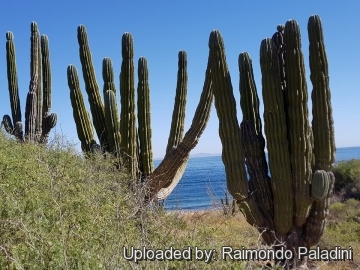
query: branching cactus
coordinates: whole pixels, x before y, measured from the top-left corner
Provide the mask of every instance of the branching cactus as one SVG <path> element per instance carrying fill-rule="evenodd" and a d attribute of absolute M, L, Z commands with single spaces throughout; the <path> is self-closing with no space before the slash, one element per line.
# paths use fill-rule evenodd
<path fill-rule="evenodd" d="M 6 46 L 7 56 L 7 69 L 10 100 L 12 115 L 12 121 L 9 115 L 4 115 L 2 123 L 7 132 L 13 135 L 20 141 L 26 141 L 46 144 L 51 130 L 56 124 L 57 120 L 57 116 L 54 112 L 50 114 L 51 104 L 51 76 L 49 55 L 48 40 L 47 35 L 40 36 L 36 22 L 31 22 L 31 35 L 30 39 L 31 43 L 30 80 L 29 90 L 26 101 L 25 116 L 25 137 L 22 128 L 20 102 L 18 92 L 18 87 L 15 54 L 14 36 L 11 32 L 7 32 L 6 36 L 7 42 Z"/>
<path fill-rule="evenodd" d="M 271 38 L 266 38 L 261 42 L 260 53 L 260 60 L 262 76 L 262 93 L 264 105 L 264 128 L 268 153 L 268 164 L 264 157 L 264 147 L 258 108 L 258 99 L 252 73 L 251 60 L 248 54 L 242 53 L 239 58 L 241 105 L 243 117 L 240 127 L 236 118 L 236 106 L 229 72 L 226 61 L 224 44 L 220 34 L 216 29 L 211 33 L 209 41 L 211 60 L 211 67 L 215 105 L 219 119 L 219 133 L 223 148 L 222 157 L 225 166 L 228 188 L 249 223 L 259 229 L 266 244 L 271 245 L 276 249 L 282 246 L 296 253 L 298 247 L 310 247 L 318 243 L 323 233 L 335 179 L 331 171 L 335 157 L 334 126 L 333 122 L 329 87 L 328 66 L 324 43 L 321 21 L 318 15 L 310 16 L 308 24 L 311 80 L 313 85 L 312 95 L 313 121 L 310 127 L 307 104 L 308 98 L 303 55 L 301 49 L 301 39 L 299 27 L 296 21 L 288 20 L 284 28 L 278 26 L 278 33 Z M 296 267 L 306 264 L 306 256 L 298 260 L 295 255 L 293 260 L 278 262 L 284 266 Z M 250 178 L 245 176 L 245 164 Z"/>
<path fill-rule="evenodd" d="M 178 67 L 177 82 L 176 93 L 172 117 L 171 127 L 166 150 L 166 153 L 169 153 L 172 149 L 176 148 L 183 138 L 184 134 L 185 116 L 186 112 L 187 90 L 188 75 L 187 74 L 187 55 L 185 51 L 180 51 L 178 55 Z M 165 199 L 173 190 L 181 179 L 183 174 L 185 171 L 188 162 L 190 151 L 189 154 L 184 158 L 182 163 L 179 168 L 172 180 L 170 184 L 168 184 L 162 188 L 160 190 L 157 194 L 157 199 L 160 200 Z"/>
<path fill-rule="evenodd" d="M 172 191 L 180 180 L 185 170 L 190 152 L 197 144 L 206 126 L 210 116 L 210 112 L 213 99 L 212 83 L 211 78 L 211 70 L 208 62 L 203 89 L 191 126 L 177 146 L 168 151 L 160 164 L 148 178 L 147 181 L 147 185 L 149 193 L 148 198 L 155 201 L 165 199 Z M 184 60 L 180 59 L 183 55 L 179 53 L 179 63 Z"/>
<path fill-rule="evenodd" d="M 121 105 L 120 120 L 118 117 L 116 101 L 116 94 L 112 64 L 109 58 L 104 58 L 102 71 L 104 82 L 103 92 L 105 106 L 103 106 L 99 93 L 99 88 L 96 82 L 94 69 L 91 58 L 85 27 L 81 24 L 78 28 L 78 38 L 80 49 L 80 56 L 85 84 L 88 95 L 94 126 L 101 144 L 104 150 L 113 154 L 121 160 L 121 165 L 127 169 L 133 179 L 141 178 L 148 190 L 147 198 L 151 201 L 163 200 L 171 193 L 180 180 L 185 170 L 191 150 L 197 145 L 198 141 L 208 122 L 213 96 L 212 91 L 209 64 L 206 72 L 204 85 L 202 94 L 190 128 L 184 136 L 184 125 L 187 88 L 187 60 L 185 51 L 179 52 L 178 73 L 178 78 L 172 123 L 165 157 L 159 166 L 154 170 L 152 157 L 149 77 L 146 58 L 140 57 L 138 64 L 138 85 L 137 89 L 138 113 L 138 130 L 136 125 L 134 71 L 134 51 L 133 38 L 130 33 L 125 33 L 122 37 L 122 61 L 120 77 L 120 95 Z M 76 68 L 71 65 L 68 69 L 68 81 L 74 117 L 79 138 L 84 152 L 89 152 L 96 146 L 92 130 L 92 125 L 85 107 L 80 89 Z M 100 121 L 104 111 L 104 120 Z M 106 134 L 106 138 L 100 137 Z"/>

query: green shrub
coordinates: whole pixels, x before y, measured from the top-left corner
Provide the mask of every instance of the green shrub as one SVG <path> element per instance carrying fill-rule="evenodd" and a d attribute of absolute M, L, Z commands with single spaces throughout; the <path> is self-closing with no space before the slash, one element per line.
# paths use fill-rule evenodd
<path fill-rule="evenodd" d="M 335 190 L 336 192 L 340 192 L 346 185 L 354 181 L 354 179 L 360 178 L 360 159 L 351 159 L 353 160 L 348 160 L 339 162 L 334 166 L 333 172 L 336 178 L 335 186 Z"/>

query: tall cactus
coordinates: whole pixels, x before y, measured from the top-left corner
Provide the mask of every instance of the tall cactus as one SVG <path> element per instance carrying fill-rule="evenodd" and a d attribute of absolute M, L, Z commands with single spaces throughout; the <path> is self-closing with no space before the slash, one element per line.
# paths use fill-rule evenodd
<path fill-rule="evenodd" d="M 84 25 L 80 25 L 77 30 L 77 35 L 79 47 L 79 51 L 85 85 L 85 89 L 87 93 L 94 125 L 96 133 L 101 145 L 105 149 L 107 149 L 107 133 L 105 125 L 105 115 L 104 106 L 102 102 L 98 84 L 96 80 L 95 71 L 92 62 L 92 58 L 89 46 L 87 34 L 86 29 Z"/>
<path fill-rule="evenodd" d="M 186 108 L 187 94 L 187 84 L 188 80 L 187 69 L 187 55 L 185 51 L 180 51 L 178 54 L 178 66 L 177 83 L 175 99 L 172 118 L 170 131 L 169 135 L 168 142 L 166 149 L 166 153 L 170 152 L 174 148 L 176 148 L 183 138 L 184 134 L 184 128 Z M 157 200 L 162 200 L 166 198 L 173 190 L 181 179 L 187 165 L 189 157 L 190 152 L 184 159 L 178 170 L 170 183 L 161 188 L 157 194 Z"/>
<path fill-rule="evenodd" d="M 209 43 L 216 110 L 219 118 L 219 133 L 223 148 L 223 158 L 229 190 L 238 203 L 248 222 L 258 228 L 267 244 L 284 245 L 296 254 L 298 246 L 309 247 L 318 243 L 324 230 L 332 189 L 335 179 L 330 171 L 333 165 L 335 154 L 334 132 L 329 85 L 327 59 L 325 52 L 321 22 L 319 16 L 315 15 L 310 17 L 308 24 L 311 80 L 313 85 L 312 97 L 313 105 L 313 115 L 312 128 L 309 124 L 307 102 L 308 95 L 306 81 L 303 55 L 301 51 L 301 40 L 299 27 L 296 21 L 292 20 L 287 21 L 282 35 L 283 27 L 278 27 L 278 34 L 261 42 L 260 53 L 260 60 L 262 76 L 262 89 L 264 105 L 264 117 L 271 178 L 265 174 L 267 165 L 262 158 L 263 154 L 258 126 L 256 90 L 252 82 L 250 62 L 247 54 L 239 55 L 240 81 L 246 79 L 246 85 L 240 82 L 241 102 L 243 117 L 240 130 L 236 117 L 236 106 L 232 91 L 231 80 L 227 66 L 223 41 L 219 32 L 215 30 L 210 35 Z M 298 261 L 295 255 L 294 260 L 279 262 L 286 266 L 295 267 L 307 262 L 302 258 Z M 314 181 L 314 197 L 311 193 L 311 183 L 314 173 L 318 177 Z M 244 178 L 244 164 L 246 164 L 250 179 Z M 284 38 L 279 52 L 278 38 Z M 270 182 L 271 189 L 267 189 L 266 182 Z M 284 56 L 279 58 L 279 53 Z"/>
<path fill-rule="evenodd" d="M 147 179 L 147 186 L 149 190 L 149 200 L 160 200 L 164 199 L 169 195 L 181 178 L 186 166 L 190 151 L 196 146 L 207 124 L 210 114 L 213 97 L 211 75 L 211 70 L 208 62 L 203 89 L 201 96 L 190 127 L 179 144 L 166 153 L 165 157 L 159 165 Z"/>
<path fill-rule="evenodd" d="M 90 116 L 88 112 L 85 107 L 84 100 L 81 92 L 80 87 L 77 70 L 75 66 L 71 65 L 67 67 L 67 74 L 68 84 L 70 91 L 70 98 L 73 110 L 73 116 L 75 121 L 78 137 L 81 143 L 81 147 L 84 152 L 90 152 L 92 149 L 92 145 L 95 144 L 93 127 L 91 123 Z"/>
<path fill-rule="evenodd" d="M 178 55 L 178 68 L 177 83 L 176 94 L 173 113 L 172 118 L 171 126 L 166 152 L 169 152 L 172 148 L 177 146 L 182 139 L 183 138 L 185 117 L 186 106 L 187 88 L 188 75 L 187 74 L 187 55 L 185 51 L 180 51 Z"/>
<path fill-rule="evenodd" d="M 153 159 L 152 144 L 151 140 L 152 136 L 151 124 L 150 109 L 150 90 L 148 78 L 148 72 L 147 61 L 145 57 L 141 57 L 138 62 L 138 85 L 137 89 L 138 101 L 138 125 L 139 147 L 139 164 L 142 177 L 146 178 L 153 172 L 154 168 Z"/>
<path fill-rule="evenodd" d="M 135 96 L 134 73 L 134 68 L 133 59 L 134 55 L 133 38 L 131 33 L 124 33 L 122 37 L 122 56 L 123 58 L 121 67 L 120 80 L 121 109 L 120 119 L 120 131 L 122 140 L 121 143 L 121 151 L 123 151 L 124 159 L 123 161 L 128 169 L 132 177 L 136 177 L 138 168 L 137 143 L 136 115 L 135 110 Z"/>
<path fill-rule="evenodd" d="M 122 63 L 120 77 L 120 89 L 121 111 L 119 121 L 117 118 L 115 96 L 116 91 L 113 79 L 113 71 L 111 61 L 108 57 L 103 60 L 103 69 L 105 109 L 104 121 L 106 137 L 106 150 L 115 153 L 120 149 L 122 166 L 126 167 L 133 178 L 137 178 L 139 169 L 149 193 L 147 197 L 151 200 L 163 200 L 169 195 L 180 180 L 186 167 L 190 152 L 197 144 L 199 139 L 207 124 L 213 99 L 210 66 L 208 65 L 202 94 L 190 128 L 183 137 L 187 83 L 186 67 L 187 65 L 186 52 L 182 51 L 179 53 L 178 72 L 178 78 L 172 125 L 166 155 L 160 165 L 154 171 L 152 159 L 149 86 L 148 79 L 147 60 L 143 57 L 139 59 L 138 74 L 139 78 L 138 85 L 138 120 L 139 126 L 136 130 L 134 67 L 133 59 L 134 55 L 133 36 L 129 33 L 125 33 L 122 37 Z M 74 116 L 79 138 L 84 152 L 90 152 L 95 142 L 93 138 L 92 127 L 84 106 L 75 67 L 68 66 L 68 81 Z M 82 63 L 85 83 L 89 97 L 89 101 L 95 129 L 97 129 L 95 122 L 100 119 L 102 103 L 98 93 L 98 88 L 95 78 L 94 69 L 91 62 L 91 55 L 87 40 L 85 27 L 81 25 L 78 29 L 78 37 L 80 48 L 80 58 Z M 118 125 L 120 129 L 120 135 L 118 131 Z"/>
<path fill-rule="evenodd" d="M 50 131 L 56 124 L 58 116 L 54 113 L 50 114 L 51 102 L 51 79 L 49 55 L 48 43 L 48 39 L 46 35 L 40 36 L 36 22 L 31 22 L 31 35 L 30 39 L 31 43 L 30 80 L 29 90 L 26 101 L 25 116 L 25 137 L 22 128 L 20 102 L 18 94 L 18 89 L 15 56 L 15 48 L 13 40 L 13 35 L 10 31 L 6 33 L 7 42 L 6 46 L 7 52 L 7 61 L 8 81 L 10 97 L 10 102 L 12 113 L 12 122 L 10 116 L 5 115 L 2 122 L 7 132 L 13 135 L 20 141 L 26 140 L 30 142 L 47 143 Z M 41 76 L 44 79 L 41 81 Z"/>

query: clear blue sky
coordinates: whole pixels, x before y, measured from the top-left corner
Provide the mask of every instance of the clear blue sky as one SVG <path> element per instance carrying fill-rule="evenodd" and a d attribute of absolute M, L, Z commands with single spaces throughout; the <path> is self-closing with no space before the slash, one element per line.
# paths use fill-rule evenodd
<path fill-rule="evenodd" d="M 41 34 L 47 34 L 49 38 L 53 93 L 52 98 L 52 112 L 58 112 L 58 123 L 56 131 L 61 132 L 74 142 L 79 143 L 72 114 L 66 75 L 67 66 L 72 63 L 78 68 L 83 92 L 87 104 L 87 97 L 82 79 L 77 40 L 77 26 L 83 23 L 86 27 L 98 82 L 102 88 L 101 66 L 103 57 L 110 57 L 113 61 L 116 83 L 118 87 L 121 62 L 121 37 L 124 32 L 131 32 L 134 38 L 135 54 L 135 66 L 137 70 L 137 59 L 144 55 L 148 60 L 151 94 L 153 142 L 154 156 L 158 158 L 164 155 L 169 132 L 176 86 L 177 66 L 177 55 L 180 50 L 185 50 L 188 55 L 188 94 L 186 131 L 190 125 L 203 85 L 208 53 L 208 38 L 212 29 L 219 29 L 224 39 L 226 52 L 236 99 L 239 107 L 239 76 L 237 63 L 239 52 L 247 51 L 252 56 L 255 77 L 259 95 L 261 100 L 261 78 L 259 60 L 259 50 L 261 39 L 272 36 L 278 24 L 284 24 L 289 19 L 296 19 L 301 27 L 303 51 L 308 68 L 308 54 L 307 21 L 312 14 L 317 14 L 322 18 L 326 48 L 328 56 L 337 147 L 360 146 L 360 13 L 360 4 L 359 0 L 331 1 L 326 2 L 313 0 L 291 1 L 234 1 L 128 1 L 82 1 L 70 0 L 57 1 L 41 0 L 25 1 L 13 0 L 0 2 L 1 17 L 0 30 L 3 45 L 0 51 L 0 87 L 2 95 L 0 102 L 0 115 L 11 114 L 9 100 L 6 67 L 5 32 L 10 31 L 14 32 L 21 103 L 23 118 L 30 75 L 30 22 L 36 20 Z M 221 153 L 221 145 L 218 134 L 218 121 L 214 107 L 208 126 L 192 154 L 203 152 L 212 153 Z M 308 81 L 308 90 L 312 89 L 310 81 Z M 241 112 L 238 108 L 238 116 L 241 121 Z"/>

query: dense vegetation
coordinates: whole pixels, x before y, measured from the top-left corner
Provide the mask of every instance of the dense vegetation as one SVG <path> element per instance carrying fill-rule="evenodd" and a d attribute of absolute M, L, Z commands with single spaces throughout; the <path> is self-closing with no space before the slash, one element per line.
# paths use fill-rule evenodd
<path fill-rule="evenodd" d="M 62 136 L 56 136 L 48 146 L 17 143 L 0 132 L 0 269 L 142 269 L 146 268 L 189 269 L 199 268 L 224 269 L 241 269 L 264 266 L 267 262 L 236 262 L 220 260 L 212 261 L 209 265 L 202 261 L 175 261 L 143 261 L 138 264 L 126 261 L 123 256 L 123 246 L 138 248 L 144 246 L 154 249 L 165 249 L 171 247 L 182 249 L 189 247 L 220 250 L 222 246 L 257 248 L 263 247 L 257 230 L 250 226 L 238 211 L 233 215 L 224 215 L 222 211 L 212 211 L 192 213 L 167 212 L 159 207 L 145 207 L 142 203 L 143 199 L 141 189 L 129 181 L 126 173 L 115 170 L 111 160 L 95 155 L 85 160 Z M 333 203 L 330 209 L 329 225 L 319 246 L 328 248 L 338 245 L 345 247 L 352 246 L 355 262 L 318 262 L 318 267 L 335 269 L 354 268 L 355 264 L 359 265 L 360 244 L 360 202 L 354 199 Z M 345 162 L 338 165 L 344 166 Z"/>

